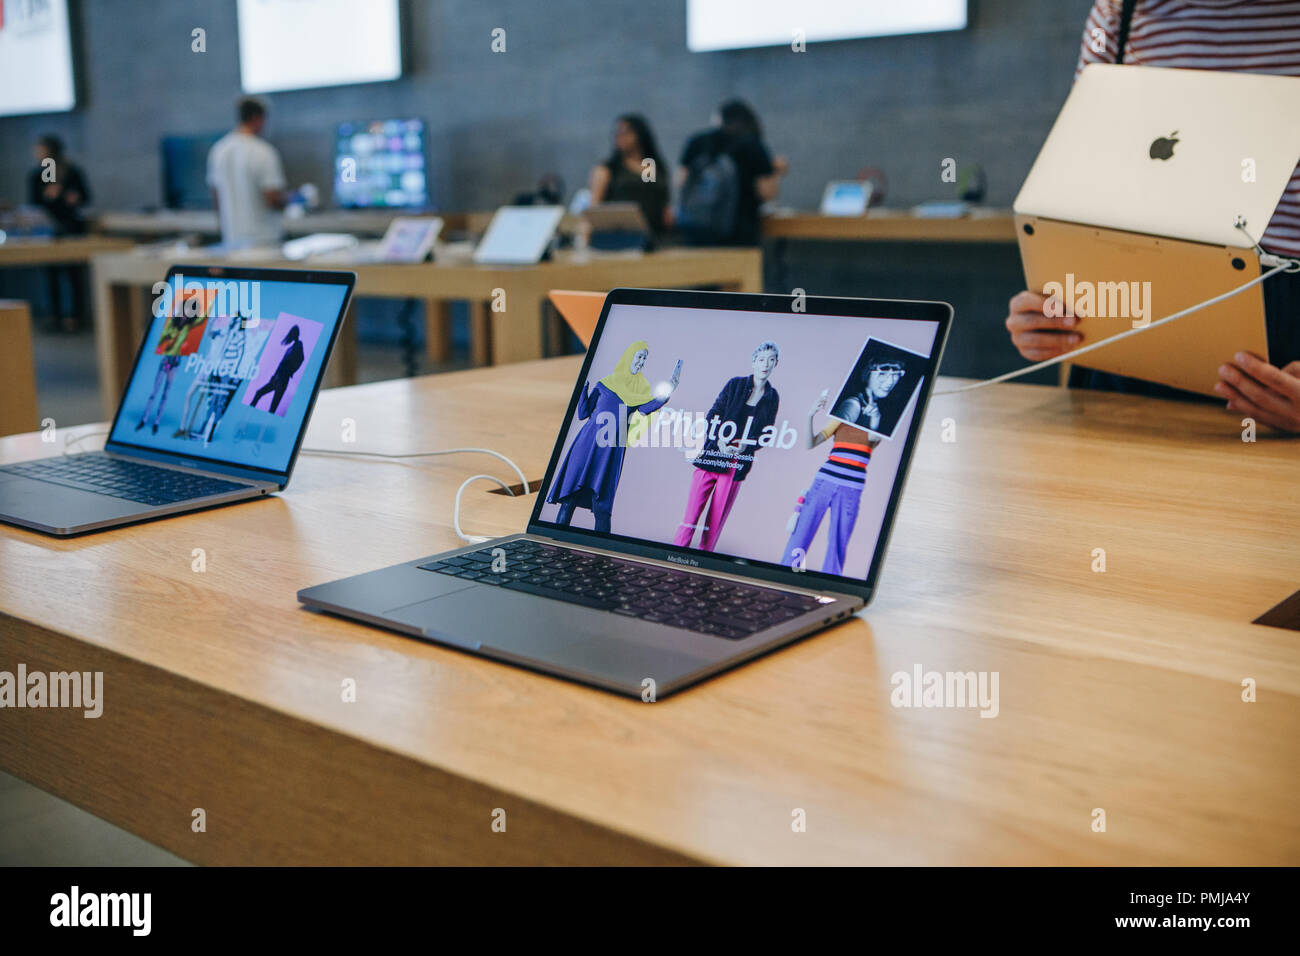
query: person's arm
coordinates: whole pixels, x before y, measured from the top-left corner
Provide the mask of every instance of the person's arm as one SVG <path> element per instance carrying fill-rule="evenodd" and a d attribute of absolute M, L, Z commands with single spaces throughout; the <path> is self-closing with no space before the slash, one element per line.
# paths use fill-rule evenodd
<path fill-rule="evenodd" d="M 825 390 L 818 398 L 809 413 L 806 435 L 806 448 L 812 449 L 831 437 L 839 426 L 839 422 L 833 421 L 820 431 L 816 430 L 815 419 L 817 414 L 825 408 L 827 403 L 827 394 Z"/>
<path fill-rule="evenodd" d="M 218 149 L 214 146 L 208 153 L 206 161 L 206 173 L 205 180 L 208 187 L 214 211 L 220 216 L 220 201 L 217 186 L 218 179 L 216 174 L 215 155 Z"/>
<path fill-rule="evenodd" d="M 834 412 L 835 417 L 846 421 L 857 422 L 864 410 L 861 401 L 856 397 L 851 396 L 842 401 Z"/>
<path fill-rule="evenodd" d="M 1118 55 L 1118 35 L 1121 5 L 1119 0 L 1095 0 L 1084 27 L 1079 58 L 1077 62 L 1075 74 L 1076 78 L 1087 65 L 1094 63 L 1115 63 Z"/>
<path fill-rule="evenodd" d="M 261 173 L 259 184 L 264 201 L 270 209 L 281 211 L 287 206 L 288 196 L 286 189 L 286 181 L 278 151 L 268 145 L 269 151 L 264 168 Z"/>
<path fill-rule="evenodd" d="M 591 203 L 595 205 L 603 202 L 612 177 L 609 169 L 604 163 L 593 167 L 589 175 L 589 188 L 591 195 Z"/>
<path fill-rule="evenodd" d="M 77 167 L 70 167 L 69 173 L 62 199 L 66 207 L 74 211 L 78 211 L 89 201 L 89 192 L 83 175 Z"/>
<path fill-rule="evenodd" d="M 1220 381 L 1214 387 L 1215 392 L 1227 400 L 1226 409 L 1254 419 L 1259 422 L 1289 433 L 1300 434 L 1300 361 L 1293 361 L 1280 369 L 1249 353 L 1238 352 L 1230 362 L 1220 367 Z"/>
<path fill-rule="evenodd" d="M 777 157 L 771 161 L 773 171 L 766 175 L 758 177 L 755 181 L 755 189 L 762 201 L 767 202 L 775 200 L 779 195 L 782 179 L 788 170 L 788 161 L 783 157 Z"/>
<path fill-rule="evenodd" d="M 667 404 L 678 386 L 683 363 L 681 359 L 677 359 L 669 381 L 669 393 L 666 397 L 653 399 L 630 410 L 639 412 L 647 416 Z"/>
<path fill-rule="evenodd" d="M 1014 345 L 1022 357 L 1031 362 L 1043 361 L 1060 355 L 1077 347 L 1085 339 L 1078 327 L 1078 316 L 1064 316 L 1060 301 L 1028 290 L 1022 290 L 1011 299 L 1005 324 Z M 1114 63 L 1118 54 L 1119 4 L 1108 0 L 1095 0 L 1084 27 L 1075 77 L 1090 63 Z"/>
<path fill-rule="evenodd" d="M 584 383 L 583 389 L 583 393 L 579 401 L 577 409 L 579 420 L 586 420 L 593 412 L 597 403 L 598 392 L 591 388 L 589 381 Z"/>
<path fill-rule="evenodd" d="M 783 158 L 772 159 L 764 145 L 759 142 L 753 142 L 750 147 L 750 158 L 755 176 L 754 188 L 761 201 L 766 202 L 775 200 L 779 193 L 782 178 L 788 168 L 788 162 Z"/>

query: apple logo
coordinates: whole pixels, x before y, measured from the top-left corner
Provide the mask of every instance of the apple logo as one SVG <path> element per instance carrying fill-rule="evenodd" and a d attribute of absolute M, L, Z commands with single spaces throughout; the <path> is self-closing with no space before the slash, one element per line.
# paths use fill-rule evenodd
<path fill-rule="evenodd" d="M 1149 155 L 1151 159 L 1167 160 L 1173 157 L 1174 147 L 1179 140 L 1177 139 L 1178 131 L 1174 131 L 1167 137 L 1158 137 L 1151 144 L 1149 150 Z"/>

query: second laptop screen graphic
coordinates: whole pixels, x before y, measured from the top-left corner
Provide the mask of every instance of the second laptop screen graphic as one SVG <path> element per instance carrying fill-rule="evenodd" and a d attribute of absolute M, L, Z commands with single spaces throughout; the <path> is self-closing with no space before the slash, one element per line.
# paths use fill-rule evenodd
<path fill-rule="evenodd" d="M 619 305 L 611 309 L 540 513 L 542 521 L 859 579 L 866 577 L 915 411 L 916 397 L 938 331 L 938 323 L 872 318 L 746 313 Z"/>

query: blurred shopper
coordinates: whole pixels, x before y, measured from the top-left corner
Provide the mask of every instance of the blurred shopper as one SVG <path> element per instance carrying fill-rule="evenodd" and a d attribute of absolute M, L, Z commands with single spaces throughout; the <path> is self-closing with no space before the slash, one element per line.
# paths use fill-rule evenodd
<path fill-rule="evenodd" d="M 749 105 L 740 100 L 733 99 L 723 103 L 716 114 L 714 126 L 691 137 L 683 149 L 678 176 L 679 199 L 675 211 L 676 225 L 685 243 L 701 245 L 758 245 L 760 241 L 760 206 L 776 198 L 789 164 L 781 157 L 773 158 L 764 142 L 760 120 Z"/>
<path fill-rule="evenodd" d="M 286 182 L 279 152 L 261 136 L 266 120 L 266 107 L 254 98 L 242 98 L 237 105 L 238 126 L 212 146 L 207 159 L 207 180 L 219 215 L 223 243 L 231 247 L 246 247 L 279 243 L 282 233 L 280 212 L 287 203 Z"/>
<path fill-rule="evenodd" d="M 654 134 L 645 118 L 637 114 L 625 114 L 618 117 L 614 127 L 612 152 L 606 160 L 592 169 L 589 180 L 592 204 L 615 202 L 637 202 L 653 234 L 660 235 L 667 227 L 670 219 L 669 210 L 670 191 L 667 179 L 669 172 L 664 166 Z"/>
<path fill-rule="evenodd" d="M 40 137 L 32 150 L 37 164 L 28 174 L 27 199 L 29 204 L 42 208 L 50 218 L 56 237 L 79 236 L 88 232 L 83 210 L 91 198 L 86 178 L 81 168 L 66 158 L 62 141 L 57 135 L 47 134 Z M 85 267 L 70 264 L 47 266 L 45 270 L 53 326 L 75 332 L 86 320 Z M 64 311 L 62 290 L 66 287 L 70 290 L 69 310 Z"/>

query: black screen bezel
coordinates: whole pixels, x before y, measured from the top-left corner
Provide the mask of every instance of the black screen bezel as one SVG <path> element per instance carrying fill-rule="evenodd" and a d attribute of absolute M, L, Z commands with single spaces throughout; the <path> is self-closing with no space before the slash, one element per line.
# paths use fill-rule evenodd
<path fill-rule="evenodd" d="M 124 410 L 125 399 L 149 342 L 155 317 L 152 307 L 131 370 L 124 384 L 105 447 L 109 451 L 147 457 L 154 460 L 256 480 L 275 481 L 281 489 L 288 484 L 307 430 L 328 364 L 344 324 L 356 281 L 355 273 L 344 271 L 276 269 L 186 264 L 170 265 L 164 280 L 170 286 L 174 275 L 219 281 L 241 280 L 336 285 L 343 286 L 344 293 L 332 332 L 315 379 L 311 384 L 311 396 L 294 442 L 293 449 L 284 470 L 264 468 L 202 455 L 188 454 L 112 439 Z"/>
<path fill-rule="evenodd" d="M 814 590 L 818 589 L 852 595 L 869 604 L 879 576 L 900 499 L 951 324 L 953 309 L 947 302 L 916 300 L 895 300 L 620 288 L 609 291 L 589 344 L 528 524 L 528 532 L 574 543 L 594 545 L 626 554 L 681 563 Z M 809 570 L 795 571 L 782 565 L 667 544 L 653 543 L 633 537 L 565 527 L 539 519 L 574 416 L 610 311 L 613 305 L 637 305 L 709 310 L 761 312 L 786 315 L 796 322 L 800 314 L 909 320 L 937 323 L 938 327 L 916 400 L 916 407 L 865 581 Z"/>

